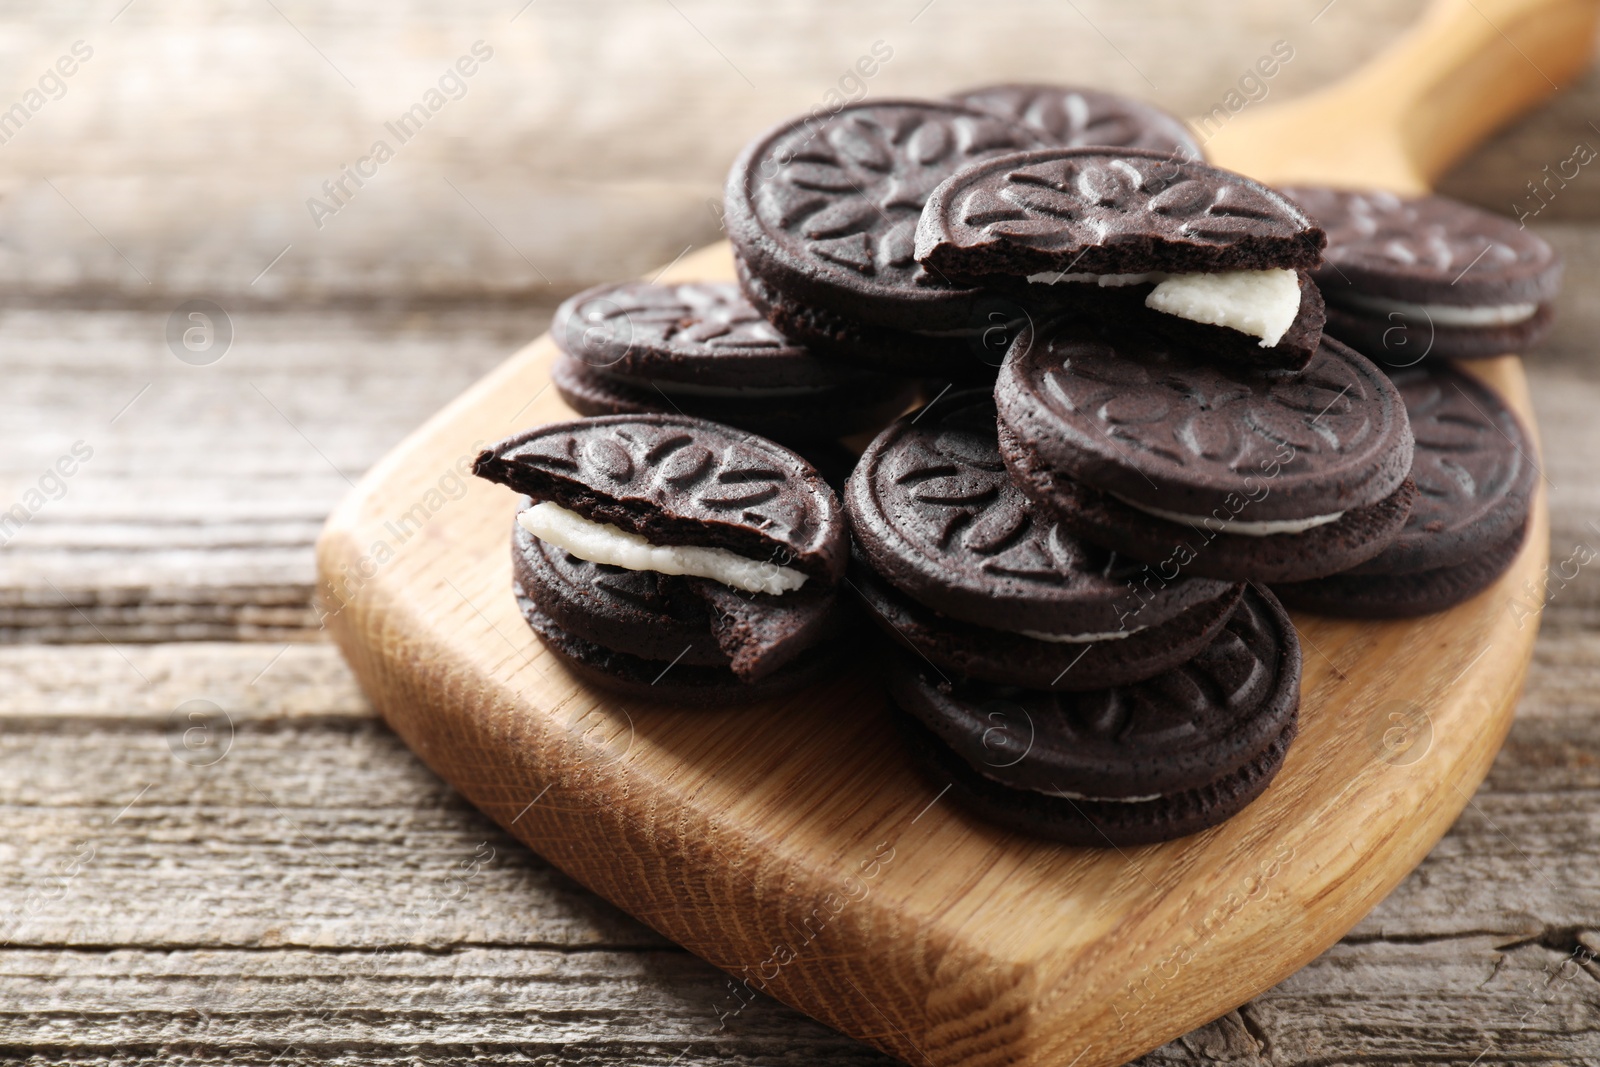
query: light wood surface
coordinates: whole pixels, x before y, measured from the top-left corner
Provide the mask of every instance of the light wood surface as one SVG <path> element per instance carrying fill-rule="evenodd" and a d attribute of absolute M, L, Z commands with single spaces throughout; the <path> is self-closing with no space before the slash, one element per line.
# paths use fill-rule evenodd
<path fill-rule="evenodd" d="M 578 686 L 525 629 L 508 594 L 510 495 L 476 486 L 402 541 L 393 524 L 463 457 L 509 430 L 566 414 L 545 386 L 553 348 L 543 339 L 497 369 L 381 462 L 331 517 L 319 550 L 329 624 L 375 704 L 411 747 L 478 806 L 588 886 L 748 984 L 730 987 L 730 1015 L 758 988 L 908 1061 L 1117 1064 L 1221 1014 L 1290 974 L 1338 939 L 1421 859 L 1471 798 L 1507 729 L 1536 633 L 1548 533 L 1541 490 L 1526 549 L 1505 579 L 1471 603 L 1430 619 L 1384 625 L 1297 619 L 1307 651 L 1301 738 L 1274 787 L 1239 818 L 1193 839 L 1133 851 L 1066 850 L 1005 834 L 954 811 L 912 773 L 896 749 L 881 696 L 863 671 L 758 711 L 708 716 L 624 703 Z M 1402 40 L 1392 54 L 1454 70 L 1473 66 L 1482 38 L 1444 33 L 1454 21 Z M 1453 123 L 1427 164 L 1463 148 L 1501 115 L 1481 110 L 1433 112 Z M 1532 422 L 1518 363 L 1509 357 L 1478 369 Z M 1380 155 L 1366 168 L 1367 182 L 1414 189 L 1416 164 Z M 675 266 L 670 277 L 728 277 L 726 249 L 713 248 Z M 1437 87 L 1427 79 L 1388 100 L 1402 119 Z M 1384 747 L 1397 726 L 1425 727 L 1426 741 L 1399 754 Z M 1567 77 L 1575 57 L 1549 48 L 1535 54 Z"/>

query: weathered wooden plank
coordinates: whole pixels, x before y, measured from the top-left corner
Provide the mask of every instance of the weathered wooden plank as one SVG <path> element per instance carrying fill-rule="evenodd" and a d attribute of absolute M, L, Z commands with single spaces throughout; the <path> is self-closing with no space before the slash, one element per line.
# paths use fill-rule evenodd
<path fill-rule="evenodd" d="M 79 1055 L 253 1055 L 257 1046 L 292 1063 L 323 1056 L 378 1064 L 414 1054 L 449 1062 L 470 1047 L 546 1057 L 572 1047 L 594 1062 L 769 1062 L 786 1050 L 814 1062 L 877 1062 L 870 1053 L 765 1000 L 717 1031 L 722 978 L 558 875 L 455 797 L 376 721 L 330 646 L 0 647 L 0 899 L 7 911 L 0 965 L 0 1046 L 49 1043 Z M 1146 1063 L 1471 1062 L 1492 1036 L 1497 1057 L 1532 1063 L 1581 1058 L 1597 997 L 1592 987 L 1554 977 L 1578 943 L 1593 947 L 1600 875 L 1586 857 L 1600 826 L 1597 726 L 1584 699 L 1600 666 L 1600 643 L 1560 611 L 1545 633 L 1522 714 L 1488 784 L 1444 843 L 1337 949 L 1245 1008 L 1153 1054 Z M 217 763 L 196 767 L 217 749 L 184 744 L 171 710 L 197 692 L 226 709 L 236 733 Z M 337 1011 L 308 1031 L 304 1012 Z"/>
<path fill-rule="evenodd" d="M 129 1062 L 159 1051 L 164 1062 L 216 1057 L 302 1062 L 452 1062 L 466 1057 L 507 1056 L 532 1062 L 566 1062 L 574 1050 L 586 1061 L 658 1065 L 716 1062 L 771 1062 L 801 1053 L 811 1062 L 866 1065 L 894 1062 L 765 997 L 725 1021 L 726 978 L 710 966 L 676 950 L 632 952 L 465 948 L 451 953 L 357 952 L 117 951 L 106 953 L 16 951 L 0 953 L 0 987 L 8 991 L 0 1017 L 0 1049 L 67 1050 L 73 1057 L 109 1056 Z"/>
<path fill-rule="evenodd" d="M 70 730 L 72 721 L 81 719 L 138 729 L 168 721 L 179 704 L 197 697 L 217 702 L 235 725 L 278 723 L 304 718 L 355 723 L 376 721 L 376 716 L 332 644 L 175 643 L 119 649 L 104 642 L 58 647 L 0 646 L 0 730 L 15 731 L 29 720 L 34 728 Z"/>
<path fill-rule="evenodd" d="M 1269 81 L 1245 84 L 1255 103 L 1305 92 L 1347 72 L 1413 19 L 1421 1 L 1345 0 L 1324 13 L 1325 0 L 1221 5 L 1162 0 L 1133 9 L 1111 0 L 1062 5 L 1002 0 L 976 20 L 965 5 L 911 0 L 875 5 L 784 0 L 754 8 L 724 0 L 527 5 L 496 0 L 388 5 L 184 5 L 141 0 L 136 4 L 16 4 L 0 12 L 0 56 L 10 72 L 6 108 L 79 39 L 94 53 L 3 147 L 8 164 L 0 186 L 0 289 L 33 297 L 71 293 L 154 294 L 167 301 L 241 293 L 314 300 L 360 295 L 526 293 L 644 272 L 717 233 L 714 205 L 727 167 L 743 142 L 774 122 L 850 93 L 939 95 L 973 84 L 1013 78 L 1068 79 L 1134 93 L 1191 115 L 1217 108 L 1276 40 L 1291 42 L 1295 58 Z M 388 128 L 480 40 L 493 52 L 403 144 Z M 394 153 L 357 185 L 341 175 L 381 139 Z M 894 53 L 866 80 L 853 68 L 878 40 Z M 338 211 L 316 225 L 306 201 L 314 196 Z M 342 207 L 323 186 L 343 179 Z"/>
<path fill-rule="evenodd" d="M 545 1063 L 576 1054 L 586 1061 L 649 1064 L 731 1062 L 887 1063 L 891 1062 L 764 997 L 729 1015 L 725 981 L 714 969 L 681 953 L 466 948 L 446 954 L 410 952 L 277 952 L 116 950 L 108 953 L 13 951 L 0 953 L 0 985 L 8 994 L 0 1019 L 0 1048 L 129 1062 L 158 1051 L 183 1063 L 203 1056 L 359 1063 L 456 1062 L 469 1056 L 514 1056 Z M 1140 1060 L 1146 1066 L 1212 1063 L 1433 1063 L 1514 1062 L 1531 1064 L 1589 1062 L 1599 1049 L 1600 992 L 1590 950 L 1529 944 L 1505 950 L 1483 937 L 1456 941 L 1338 946 L 1266 995 Z"/>
<path fill-rule="evenodd" d="M 176 358 L 165 343 L 166 311 L 0 311 L 0 420 L 10 435 L 0 458 L 0 521 L 15 506 L 24 509 L 0 530 L 0 640 L 112 641 L 307 639 L 318 626 L 311 609 L 312 543 L 328 510 L 368 465 L 548 319 L 550 306 L 486 307 L 371 313 L 234 310 L 234 346 L 215 364 L 193 367 Z M 437 480 L 446 498 L 460 493 L 460 471 L 440 470 Z M 406 531 L 420 519 L 395 515 Z"/>
<path fill-rule="evenodd" d="M 1289 979 L 1237 1011 L 1140 1059 L 1141 1067 L 1221 1063 L 1258 1065 L 1386 1063 L 1470 1065 L 1479 1062 L 1541 1064 L 1592 1063 L 1600 1048 L 1595 1029 L 1600 1011 L 1592 951 L 1528 944 L 1504 951 L 1490 939 L 1469 937 L 1445 942 L 1340 944 Z"/>

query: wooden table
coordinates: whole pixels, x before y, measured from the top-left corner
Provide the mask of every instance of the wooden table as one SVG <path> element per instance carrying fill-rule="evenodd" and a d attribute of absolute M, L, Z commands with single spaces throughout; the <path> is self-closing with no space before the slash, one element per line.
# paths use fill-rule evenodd
<path fill-rule="evenodd" d="M 733 8 L 707 4 L 523 14 L 482 3 L 402 15 L 281 5 L 234 16 L 175 13 L 143 0 L 42 23 L 4 15 L 15 70 L 41 69 L 80 36 L 98 49 L 82 76 L 0 154 L 0 276 L 12 294 L 0 303 L 0 511 L 20 503 L 27 519 L 0 537 L 0 1061 L 461 1062 L 480 1059 L 630 1064 L 885 1062 L 880 1055 L 768 1000 L 721 1024 L 725 977 L 576 886 L 464 804 L 378 723 L 308 608 L 313 537 L 347 484 L 412 427 L 545 324 L 557 296 L 586 280 L 627 275 L 715 236 L 715 179 L 742 135 L 812 98 L 879 30 L 833 3 L 836 23 L 776 4 L 761 36 Z M 1533 222 L 1569 259 L 1559 330 L 1528 362 L 1543 429 L 1554 531 L 1549 604 L 1520 718 L 1486 785 L 1429 860 L 1340 944 L 1277 988 L 1144 1059 L 1146 1063 L 1600 1063 L 1600 578 L 1600 358 L 1600 179 L 1584 171 Z M 1196 110 L 1274 37 L 1293 32 L 1305 61 L 1283 91 L 1298 91 L 1337 71 L 1335 56 L 1374 48 L 1410 11 L 1346 1 L 1315 21 L 1321 1 L 1286 13 L 1221 14 L 1166 5 L 1150 45 L 1112 3 L 1040 15 L 1070 40 L 1085 77 Z M 294 213 L 370 129 L 479 36 L 493 36 L 507 69 L 463 98 L 459 124 L 313 238 L 269 213 Z M 1600 79 L 1591 78 L 1460 167 L 1448 190 L 1504 211 L 1580 140 L 1600 147 Z M 1003 70 L 1041 74 L 1049 48 L 981 34 L 958 56 L 943 42 L 963 16 L 952 2 L 915 17 L 920 2 L 894 15 L 896 54 L 881 91 L 926 91 Z M 178 92 L 200 55 L 238 46 L 231 17 L 262 39 L 223 105 L 282 109 L 254 148 L 201 91 Z M 163 338 L 173 307 L 199 294 L 225 305 L 236 336 L 225 358 L 201 367 L 178 361 Z M 608 84 L 626 74 L 628 51 L 665 34 L 684 68 L 655 65 L 637 78 L 713 87 L 677 119 Z M 1217 41 L 1218 58 L 1154 94 L 1123 63 L 1154 70 L 1198 33 Z M 669 172 L 643 165 L 682 154 L 671 138 L 692 120 L 710 129 L 702 155 Z M 357 103 L 334 101 L 329 135 L 314 105 L 350 74 Z M 552 90 L 516 110 L 519 76 Z M 650 135 L 619 150 L 604 134 L 645 126 Z M 554 130 L 566 161 L 559 167 L 535 149 Z M 550 125 L 587 103 L 590 124 Z M 738 92 L 734 64 L 763 86 Z M 598 72 L 570 57 L 592 45 Z M 252 282 L 285 243 L 297 248 Z M 565 209 L 583 225 L 550 226 Z"/>

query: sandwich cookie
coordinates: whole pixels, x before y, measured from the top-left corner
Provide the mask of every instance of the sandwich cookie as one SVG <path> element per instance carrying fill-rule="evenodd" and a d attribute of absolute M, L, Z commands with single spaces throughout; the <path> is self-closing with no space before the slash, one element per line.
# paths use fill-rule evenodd
<path fill-rule="evenodd" d="M 786 339 L 751 306 L 732 282 L 700 282 L 665 285 L 636 282 L 594 287 L 567 300 L 557 310 L 550 333 L 562 354 L 552 366 L 552 379 L 561 397 L 581 415 L 680 413 L 725 423 L 781 440 L 813 440 L 878 429 L 908 406 L 915 392 L 914 383 L 826 362 Z"/>
<path fill-rule="evenodd" d="M 1203 353 L 1248 364 L 1298 370 L 1312 358 L 1323 326 L 1324 308 L 1308 272 L 1320 264 L 1323 234 L 1298 206 L 1268 186 L 1200 162 L 1135 149 L 1051 148 L 992 158 L 966 167 L 934 190 L 925 207 L 916 234 L 916 259 L 929 270 L 958 284 L 1003 285 L 1026 297 L 1100 312 L 1115 322 L 1148 317 L 1150 326 Z"/>
<path fill-rule="evenodd" d="M 1050 144 L 1065 147 L 1092 146 L 1145 149 L 1180 159 L 1204 159 L 1203 151 L 1181 118 L 1131 97 L 1082 87 L 1041 84 L 1003 84 L 972 89 L 953 95 L 950 99 L 1023 122 L 1039 131 Z"/>
<path fill-rule="evenodd" d="M 512 548 L 517 599 L 530 626 L 576 673 L 613 690 L 651 699 L 710 705 L 759 699 L 814 675 L 831 659 L 843 618 L 836 594 L 847 562 L 848 540 L 841 506 L 819 474 L 797 454 L 745 431 L 680 415 L 604 416 L 544 426 L 508 439 L 479 454 L 473 466 L 476 475 L 512 487 L 527 498 L 517 516 Z"/>
<path fill-rule="evenodd" d="M 1077 539 L 1058 524 L 1039 518 L 1012 483 L 997 449 L 994 401 L 986 391 L 951 395 L 891 426 L 869 445 L 846 486 L 845 499 L 857 555 L 850 580 L 887 636 L 908 645 L 943 678 L 975 678 L 1041 689 L 1082 690 L 1122 684 L 1157 674 L 1193 656 L 1214 637 L 1236 605 L 1242 589 L 1224 582 L 1168 576 Z"/>
<path fill-rule="evenodd" d="M 1313 274 L 1328 304 L 1328 331 L 1389 369 L 1412 366 L 1428 356 L 1471 359 L 1525 351 L 1548 333 L 1562 273 L 1561 259 L 1543 239 L 1505 218 L 1439 195 L 1406 199 L 1387 192 L 1298 187 L 1285 189 L 1329 235 L 1325 264 Z"/>
<path fill-rule="evenodd" d="M 998 358 L 986 365 L 977 358 L 994 298 L 976 289 L 951 285 L 913 259 L 914 233 L 924 201 L 933 188 L 967 162 L 1044 143 L 1040 135 L 1026 126 L 970 106 L 930 101 L 878 101 L 847 104 L 836 112 L 801 117 L 774 128 L 751 143 L 733 165 L 726 188 L 724 220 L 746 296 L 785 334 L 825 356 L 834 356 L 859 366 L 923 376 L 993 376 Z"/>
<path fill-rule="evenodd" d="M 1284 610 L 1269 593 L 1251 586 L 1216 639 L 1186 664 L 1134 685 L 1080 693 L 1046 693 L 977 682 L 940 683 L 920 660 L 903 653 L 896 657 L 889 676 L 890 692 L 905 713 L 903 731 L 927 778 L 979 816 L 1002 827 L 1079 846 L 1125 846 L 1152 843 L 1189 835 L 1224 821 L 1258 798 L 1279 770 L 1297 731 L 1301 661 L 1297 636 Z"/>
<path fill-rule="evenodd" d="M 1083 538 L 1152 564 L 1158 573 L 1263 581 L 1298 581 L 1344 571 L 1377 555 L 1399 534 L 1416 490 L 1408 478 L 1414 446 L 1403 402 L 1389 378 L 1356 352 L 1326 337 L 1303 373 L 1290 377 L 1207 361 L 1168 341 L 1059 319 L 1017 339 L 996 385 L 1001 452 L 1019 487 L 1040 510 Z"/>
<path fill-rule="evenodd" d="M 1343 573 L 1315 581 L 1275 585 L 1273 590 L 1291 607 L 1340 616 L 1390 618 L 1428 614 L 1454 606 L 1487 588 L 1509 567 L 1522 546 L 1536 478 L 1532 445 L 1513 413 L 1494 392 L 1475 379 L 1444 364 L 1431 361 L 1391 376 L 1405 403 L 1416 446 L 1411 476 L 1419 489 L 1402 533 L 1378 556 Z"/>

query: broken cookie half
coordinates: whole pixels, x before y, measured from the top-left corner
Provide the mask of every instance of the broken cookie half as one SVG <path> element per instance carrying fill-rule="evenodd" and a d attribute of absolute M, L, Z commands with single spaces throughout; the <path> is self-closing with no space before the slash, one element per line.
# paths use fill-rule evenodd
<path fill-rule="evenodd" d="M 968 165 L 941 184 L 928 199 L 917 228 L 916 259 L 932 272 L 956 282 L 1011 290 L 1044 305 L 1063 306 L 1110 317 L 1136 316 L 1197 353 L 1269 368 L 1298 371 L 1317 350 L 1325 318 L 1324 303 L 1308 272 L 1320 265 L 1326 236 L 1297 205 L 1279 192 L 1249 178 L 1181 156 L 1150 151 L 1054 148 L 1008 154 Z"/>
<path fill-rule="evenodd" d="M 513 531 L 514 591 L 525 619 L 552 651 L 585 680 L 635 697 L 696 705 L 740 703 L 785 693 L 827 671 L 835 662 L 849 618 L 836 593 L 847 563 L 848 543 L 842 508 L 823 478 L 800 456 L 757 435 L 703 420 L 671 414 L 604 417 L 547 425 L 500 442 L 476 457 L 474 473 L 524 494 Z"/>

